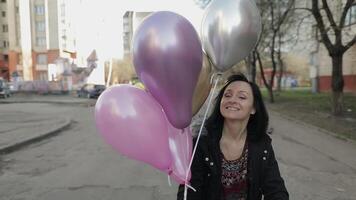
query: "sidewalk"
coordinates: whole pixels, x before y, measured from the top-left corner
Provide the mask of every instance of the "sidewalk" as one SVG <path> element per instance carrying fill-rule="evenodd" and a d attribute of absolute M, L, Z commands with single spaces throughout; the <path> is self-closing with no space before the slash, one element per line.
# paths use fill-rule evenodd
<path fill-rule="evenodd" d="M 1 124 L 0 131 L 0 154 L 10 153 L 32 143 L 56 134 L 67 128 L 71 126 L 71 120 L 62 118 L 45 118 L 45 116 L 40 116 L 40 118 L 33 120 L 23 120 L 9 121 L 3 117 L 1 117 L 0 124 Z M 17 115 L 12 115 L 11 118 L 16 116 Z"/>
<path fill-rule="evenodd" d="M 21 93 L 19 94 L 15 94 L 9 98 L 3 99 L 5 98 L 0 98 L 0 104 L 13 103 L 47 103 L 66 104 L 82 104 L 95 105 L 96 100 L 94 99 L 80 98 L 70 95 L 45 95 L 29 94 L 25 94 Z"/>
<path fill-rule="evenodd" d="M 71 119 L 68 117 L 64 117 L 34 113 L 27 113 L 20 110 L 18 111 L 8 111 L 5 109 L 0 111 L 0 154 L 6 154 L 15 151 L 32 143 L 49 137 L 58 134 L 63 130 L 70 127 L 71 123 Z M 6 99 L 0 99 L 0 106 L 6 106 L 6 104 L 27 103 L 40 103 L 63 104 L 77 104 L 87 106 L 94 106 L 96 101 L 95 99 L 85 99 L 73 97 L 69 95 L 44 95 L 22 94 L 18 94 Z"/>

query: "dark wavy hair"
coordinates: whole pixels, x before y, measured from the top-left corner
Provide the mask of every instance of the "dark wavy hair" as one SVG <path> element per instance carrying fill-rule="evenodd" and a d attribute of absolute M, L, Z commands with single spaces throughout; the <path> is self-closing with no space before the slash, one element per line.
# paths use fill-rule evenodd
<path fill-rule="evenodd" d="M 240 74 L 235 74 L 230 76 L 222 88 L 219 92 L 216 98 L 212 113 L 209 117 L 206 122 L 206 127 L 208 131 L 209 136 L 213 137 L 219 141 L 222 135 L 222 131 L 224 122 L 224 118 L 220 111 L 220 103 L 222 99 L 224 93 L 227 86 L 233 82 L 238 81 L 242 81 L 248 83 L 251 87 L 254 99 L 253 103 L 256 113 L 250 116 L 247 126 L 247 134 L 250 140 L 258 140 L 267 134 L 267 130 L 268 126 L 269 118 L 266 108 L 264 104 L 260 90 L 258 86 L 254 83 L 249 81 L 243 74 L 239 73 Z"/>

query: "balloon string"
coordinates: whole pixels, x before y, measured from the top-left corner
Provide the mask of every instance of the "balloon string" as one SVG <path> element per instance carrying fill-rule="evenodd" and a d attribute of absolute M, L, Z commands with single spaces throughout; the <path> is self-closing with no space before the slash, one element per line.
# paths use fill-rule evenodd
<path fill-rule="evenodd" d="M 185 182 L 186 186 L 191 189 L 195 192 L 196 192 L 196 189 L 194 188 L 186 182 Z M 178 178 L 183 181 L 186 181 L 185 180 L 181 178 L 174 172 L 171 173 L 173 174 Z M 168 174 L 169 180 L 169 185 L 170 183 L 170 177 Z M 171 186 L 170 184 L 169 186 Z"/>
<path fill-rule="evenodd" d="M 170 176 L 168 174 L 167 178 L 168 176 L 168 183 L 170 187 L 172 186 Z"/>
<path fill-rule="evenodd" d="M 220 72 L 216 72 L 218 73 L 213 73 L 210 80 L 210 84 L 212 84 L 215 77 L 215 76 L 219 77 L 223 74 Z"/>
<path fill-rule="evenodd" d="M 195 192 L 196 192 L 196 189 L 191 186 L 190 185 L 186 183 L 185 186 L 189 188 Z M 186 196 L 185 197 L 186 199 Z"/>
<path fill-rule="evenodd" d="M 193 160 L 199 141 L 206 118 L 210 108 L 211 102 L 215 92 L 217 84 L 220 78 L 221 73 L 220 75 L 220 73 L 215 75 L 218 77 L 216 78 L 214 86 L 212 91 L 210 95 L 208 103 L 207 108 L 204 115 L 203 121 L 200 128 L 199 132 L 194 148 L 191 159 L 190 160 L 189 166 L 186 173 L 184 195 L 184 200 L 187 200 L 187 190 L 188 186 L 187 181 L 191 167 Z M 193 190 L 194 192 L 197 190 Z M 189 188 L 191 188 L 190 186 Z M 213 75 L 214 77 L 214 74 Z"/>

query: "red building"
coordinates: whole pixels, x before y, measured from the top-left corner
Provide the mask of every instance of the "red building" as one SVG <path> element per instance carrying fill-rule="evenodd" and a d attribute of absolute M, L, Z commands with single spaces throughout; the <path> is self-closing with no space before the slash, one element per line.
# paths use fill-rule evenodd
<path fill-rule="evenodd" d="M 0 58 L 0 77 L 9 81 L 10 79 L 10 75 L 8 61 L 8 56 L 6 55 L 1 55 Z"/>

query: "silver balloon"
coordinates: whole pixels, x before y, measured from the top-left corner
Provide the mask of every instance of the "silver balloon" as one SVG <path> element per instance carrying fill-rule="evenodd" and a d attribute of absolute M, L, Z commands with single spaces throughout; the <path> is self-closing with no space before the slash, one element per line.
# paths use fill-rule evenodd
<path fill-rule="evenodd" d="M 255 46 L 258 40 L 259 35 L 261 31 L 261 20 L 258 8 L 253 0 L 214 0 L 208 7 L 204 15 L 202 24 L 201 33 L 203 47 L 210 58 L 216 70 L 221 71 L 225 71 L 246 57 Z"/>

